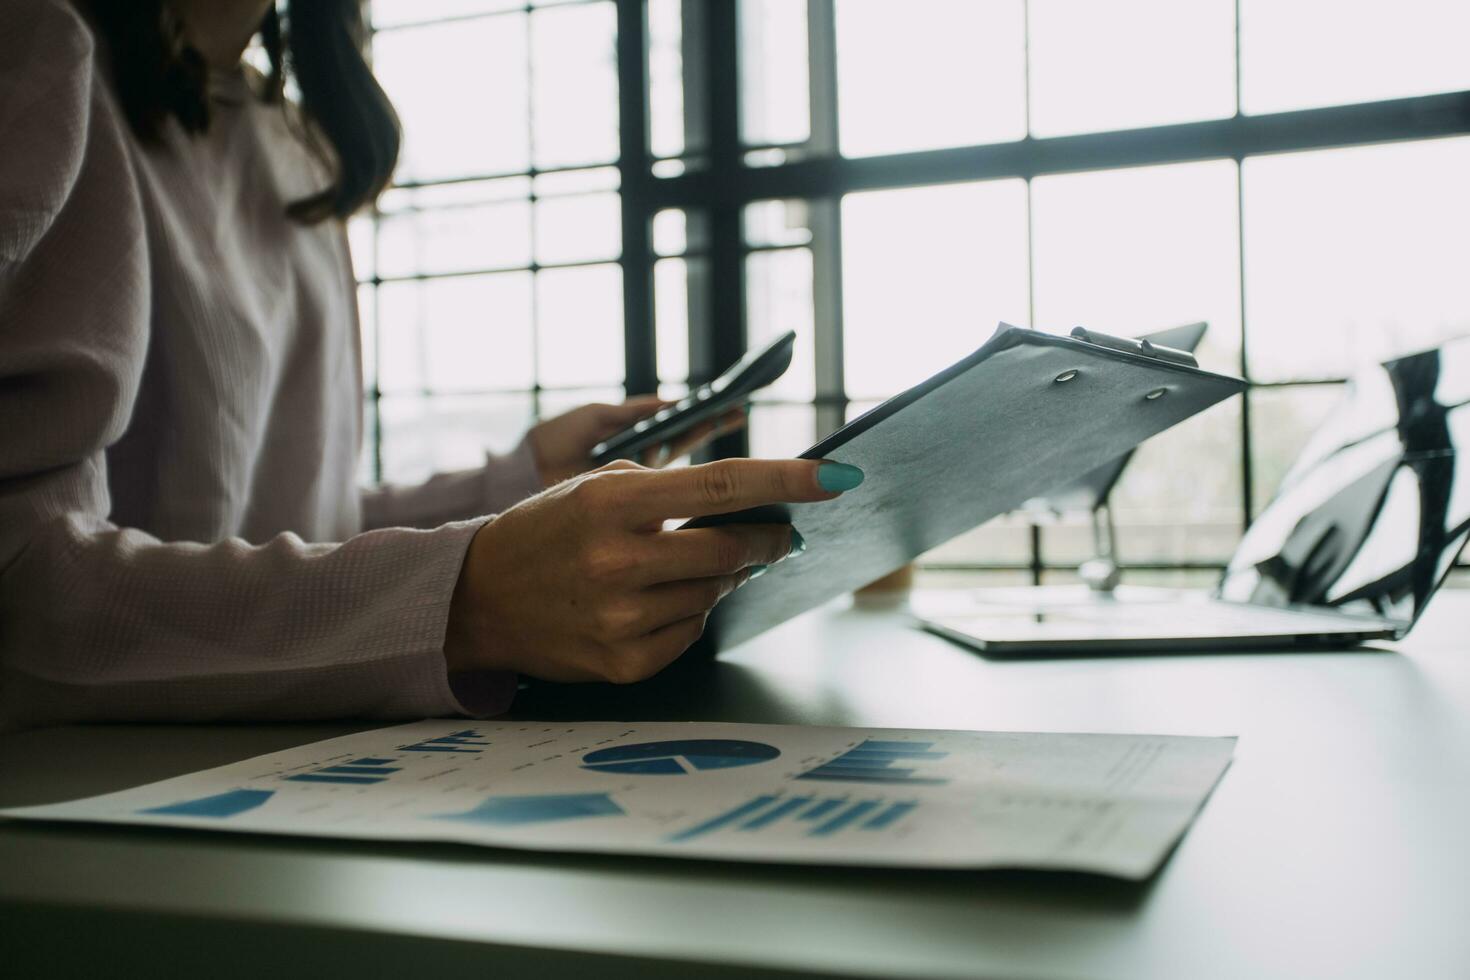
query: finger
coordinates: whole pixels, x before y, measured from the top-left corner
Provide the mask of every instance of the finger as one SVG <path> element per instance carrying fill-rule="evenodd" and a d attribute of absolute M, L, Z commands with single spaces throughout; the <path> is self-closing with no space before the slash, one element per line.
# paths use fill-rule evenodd
<path fill-rule="evenodd" d="M 629 470 L 638 471 L 642 471 L 648 468 L 629 459 L 615 459 L 583 475 L 589 475 L 595 473 L 610 471 L 625 471 Z"/>
<path fill-rule="evenodd" d="M 652 415 L 672 403 L 655 395 L 645 395 L 631 398 L 618 405 L 598 405 L 599 417 L 603 424 L 624 427 Z"/>
<path fill-rule="evenodd" d="M 745 427 L 748 422 L 751 407 L 747 404 L 728 412 L 717 421 L 722 433 L 737 430 Z"/>
<path fill-rule="evenodd" d="M 646 466 L 653 468 L 661 468 L 671 462 L 689 455 L 712 440 L 744 428 L 749 418 L 745 407 L 731 411 L 711 422 L 704 423 L 660 446 L 645 451 L 641 457 Z"/>
<path fill-rule="evenodd" d="M 668 625 L 707 612 L 747 580 L 750 574 L 743 570 L 734 574 L 658 584 L 644 590 L 637 595 L 638 613 L 629 623 L 627 637 L 634 638 L 642 636 Z"/>
<path fill-rule="evenodd" d="M 655 673 L 676 659 L 703 634 L 708 617 L 708 610 L 671 624 L 650 633 L 640 641 L 645 656 L 651 658 L 656 667 L 650 673 Z"/>
<path fill-rule="evenodd" d="M 719 433 L 718 422 L 706 422 L 677 437 L 665 446 L 665 462 L 685 456 L 712 439 Z"/>
<path fill-rule="evenodd" d="M 829 500 L 863 482 L 863 472 L 855 467 L 823 460 L 774 460 L 730 459 L 681 469 L 631 473 L 619 478 L 612 503 L 628 524 L 635 527 L 668 517 L 693 517 L 724 513 L 780 502 L 812 502 Z"/>
<path fill-rule="evenodd" d="M 674 661 L 700 637 L 704 630 L 708 613 L 703 612 L 660 628 L 611 652 L 605 667 L 607 678 L 615 683 L 630 683 L 647 679 L 660 671 Z"/>
<path fill-rule="evenodd" d="M 721 527 L 663 531 L 653 536 L 639 566 L 640 571 L 635 577 L 639 584 L 668 583 L 731 575 L 755 565 L 770 565 L 789 556 L 792 549 L 792 528 L 788 525 L 730 525 Z"/>
<path fill-rule="evenodd" d="M 642 451 L 639 457 L 641 464 L 647 469 L 660 469 L 674 458 L 667 443 L 657 445 Z"/>

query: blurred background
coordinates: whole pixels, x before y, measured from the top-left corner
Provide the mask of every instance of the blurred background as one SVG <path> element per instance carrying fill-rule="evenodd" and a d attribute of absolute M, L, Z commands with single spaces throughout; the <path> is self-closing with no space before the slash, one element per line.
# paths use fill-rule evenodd
<path fill-rule="evenodd" d="M 368 436 L 362 480 L 412 481 L 511 447 L 531 421 L 577 404 L 655 390 L 672 398 L 788 328 L 800 335 L 793 369 L 757 397 L 748 433 L 722 441 L 720 452 L 791 456 L 864 410 L 979 346 L 1001 320 L 1064 332 L 1074 325 L 1130 335 L 1205 319 L 1201 366 L 1249 378 L 1255 389 L 1144 444 L 1112 496 L 1121 559 L 1128 582 L 1210 584 L 1355 365 L 1470 333 L 1470 7 L 1460 0 L 555 0 L 372 0 L 373 64 L 402 118 L 406 141 L 394 188 L 349 227 L 365 328 Z M 989 584 L 1069 581 L 1094 544 L 1085 514 L 1042 523 L 1012 514 L 927 555 L 923 576 Z"/>

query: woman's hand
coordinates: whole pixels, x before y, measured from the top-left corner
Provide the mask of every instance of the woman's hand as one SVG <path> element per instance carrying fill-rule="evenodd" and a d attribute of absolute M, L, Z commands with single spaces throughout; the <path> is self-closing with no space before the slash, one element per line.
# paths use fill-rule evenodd
<path fill-rule="evenodd" d="M 628 400 L 619 405 L 593 404 L 582 406 L 540 423 L 530 430 L 528 437 L 543 484 L 550 487 L 590 469 L 590 453 L 596 445 L 672 403 L 653 396 L 640 396 Z M 647 451 L 642 460 L 646 465 L 660 466 L 690 453 L 715 437 L 741 428 L 745 422 L 744 409 L 737 409 L 718 420 L 704 424 L 682 435 L 669 444 Z"/>
<path fill-rule="evenodd" d="M 752 566 L 773 564 L 802 549 L 800 539 L 789 525 L 747 525 L 665 530 L 665 520 L 729 512 L 772 503 L 823 501 L 857 485 L 863 476 L 855 467 L 822 461 L 741 459 L 665 471 L 648 470 L 629 462 L 617 462 L 547 490 L 488 521 L 472 539 L 453 598 L 445 647 L 449 670 L 501 669 L 548 680 L 632 682 L 652 676 L 675 659 L 700 636 L 713 605 L 747 580 Z"/>

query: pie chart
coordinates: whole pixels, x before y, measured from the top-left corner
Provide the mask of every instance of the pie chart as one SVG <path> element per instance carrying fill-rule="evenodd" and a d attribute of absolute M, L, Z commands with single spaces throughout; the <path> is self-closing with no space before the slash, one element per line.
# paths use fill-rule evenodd
<path fill-rule="evenodd" d="M 582 757 L 582 768 L 607 773 L 651 775 L 682 775 L 704 770 L 724 769 L 761 763 L 777 758 L 780 754 L 778 749 L 768 744 L 739 740 L 703 739 L 649 742 L 597 750 Z"/>

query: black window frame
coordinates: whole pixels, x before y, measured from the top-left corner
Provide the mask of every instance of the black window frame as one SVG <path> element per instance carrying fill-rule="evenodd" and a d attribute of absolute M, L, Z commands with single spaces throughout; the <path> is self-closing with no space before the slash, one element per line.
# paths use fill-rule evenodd
<path fill-rule="evenodd" d="M 701 270 L 689 298 L 689 383 L 707 381 L 744 353 L 746 345 L 746 257 L 756 250 L 743 236 L 742 214 L 749 203 L 798 198 L 813 204 L 822 227 L 813 244 L 818 386 L 815 404 L 819 426 L 834 428 L 842 423 L 848 402 L 842 383 L 841 199 L 849 193 L 1018 177 L 1029 184 L 1035 177 L 1227 159 L 1238 165 L 1255 156 L 1413 141 L 1470 134 L 1470 90 L 1257 115 L 1240 113 L 1240 1 L 1236 2 L 1236 113 L 1228 118 L 1087 134 L 1039 138 L 847 159 L 836 152 L 834 0 L 807 0 L 813 134 L 798 159 L 766 166 L 748 166 L 740 132 L 740 13 L 738 0 L 682 0 L 685 126 L 699 165 L 675 176 L 654 177 L 648 130 L 647 0 L 617 0 L 622 145 L 626 382 L 630 395 L 658 390 L 651 226 L 656 213 L 682 208 L 698 226 Z M 1255 381 L 1250 376 L 1244 254 L 1244 206 L 1239 201 L 1241 321 L 1238 373 L 1252 385 L 1242 394 L 1239 431 L 1241 515 L 1247 527 L 1262 502 L 1255 500 L 1251 405 L 1253 390 L 1343 384 L 1345 377 Z M 1074 566 L 1045 560 L 1042 528 L 1031 527 L 1029 560 L 1023 563 L 967 563 L 961 567 L 978 571 L 1025 571 L 1038 583 L 1047 573 L 1072 571 Z M 1126 568 L 1145 571 L 1212 571 L 1223 567 L 1219 562 L 1126 562 Z M 749 446 L 744 432 L 721 438 L 711 456 L 745 455 Z"/>

